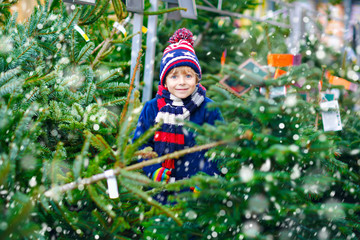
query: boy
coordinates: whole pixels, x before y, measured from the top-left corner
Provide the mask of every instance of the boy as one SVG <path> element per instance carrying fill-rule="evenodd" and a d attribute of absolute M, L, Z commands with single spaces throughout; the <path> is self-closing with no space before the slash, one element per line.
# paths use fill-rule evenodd
<path fill-rule="evenodd" d="M 160 68 L 160 80 L 156 97 L 145 104 L 140 116 L 134 137 L 134 140 L 155 124 L 162 121 L 163 123 L 160 129 L 154 134 L 154 138 L 150 140 L 144 147 L 151 146 L 156 153 L 160 156 L 186 148 L 192 147 L 196 145 L 194 133 L 188 132 L 183 129 L 181 120 L 188 120 L 200 125 L 206 123 L 214 125 L 215 120 L 222 120 L 221 113 L 217 110 L 207 110 L 206 105 L 213 100 L 206 97 L 206 90 L 199 82 L 201 79 L 201 68 L 193 47 L 193 34 L 188 30 L 184 28 L 176 31 L 173 36 L 169 39 L 170 44 L 164 51 Z M 170 178 L 174 181 L 190 177 L 201 171 L 211 175 L 219 173 L 215 162 L 210 161 L 204 157 L 205 151 L 188 154 L 176 160 L 172 159 L 166 160 L 162 163 L 152 165 L 143 168 L 144 172 L 155 181 L 161 181 L 168 182 Z M 166 195 L 161 194 L 157 196 L 159 202 L 166 202 Z"/>

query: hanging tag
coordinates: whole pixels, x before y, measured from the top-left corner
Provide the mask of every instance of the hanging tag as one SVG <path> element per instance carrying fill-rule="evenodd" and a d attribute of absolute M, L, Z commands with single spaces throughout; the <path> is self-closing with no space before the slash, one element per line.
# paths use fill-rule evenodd
<path fill-rule="evenodd" d="M 324 131 L 338 131 L 342 130 L 342 127 L 340 113 L 339 108 L 338 101 L 334 100 L 335 101 L 329 101 L 320 103 L 320 108 L 323 110 L 322 115 L 322 119 L 323 123 Z M 333 110 L 327 111 L 330 109 L 335 109 Z"/>
<path fill-rule="evenodd" d="M 107 179 L 107 183 L 108 187 L 109 196 L 111 199 L 118 198 L 119 196 L 117 182 L 113 169 L 111 169 L 104 172 Z"/>
<path fill-rule="evenodd" d="M 300 54 L 296 55 L 288 54 L 269 54 L 267 57 L 269 67 L 270 66 L 277 67 L 281 67 L 296 66 L 301 64 L 301 56 Z"/>
<path fill-rule="evenodd" d="M 80 33 L 83 38 L 84 38 L 86 42 L 90 41 L 89 37 L 88 37 L 84 31 L 77 25 L 74 25 L 74 29 Z"/>
<path fill-rule="evenodd" d="M 113 27 L 114 27 L 119 31 L 123 33 L 124 37 L 128 36 L 127 35 L 126 28 L 125 30 L 124 26 L 117 22 L 114 22 Z"/>

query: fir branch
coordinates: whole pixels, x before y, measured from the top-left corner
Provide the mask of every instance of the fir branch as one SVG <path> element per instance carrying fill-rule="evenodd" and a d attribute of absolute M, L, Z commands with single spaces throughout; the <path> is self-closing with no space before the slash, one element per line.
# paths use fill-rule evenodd
<path fill-rule="evenodd" d="M 134 37 L 136 35 L 141 33 L 140 31 L 129 35 L 126 37 L 122 39 L 117 40 L 113 40 L 110 42 L 114 44 L 123 43 Z"/>
<path fill-rule="evenodd" d="M 136 64 L 133 71 L 133 75 L 131 80 L 129 89 L 126 102 L 121 114 L 119 125 L 121 125 L 123 123 L 125 115 L 126 115 L 128 106 L 134 85 L 135 75 L 136 77 L 137 70 L 140 64 L 140 60 L 142 53 L 142 49 L 140 49 L 137 59 Z"/>
<path fill-rule="evenodd" d="M 125 170 L 131 171 L 134 170 L 140 169 L 144 167 L 163 162 L 167 159 L 177 159 L 184 155 L 191 153 L 200 151 L 204 150 L 218 146 L 227 144 L 229 143 L 238 141 L 244 139 L 250 139 L 252 138 L 252 134 L 249 130 L 243 135 L 238 138 L 229 140 L 223 140 L 216 142 L 202 145 L 193 147 L 191 148 L 185 149 L 172 153 L 153 159 L 141 162 L 141 163 L 134 164 L 125 168 Z"/>
<path fill-rule="evenodd" d="M 4 156 L 3 154 L 1 158 L 2 162 L 2 165 L 0 169 L 0 185 L 3 185 L 7 179 L 11 169 L 10 161 L 5 161 Z"/>
<path fill-rule="evenodd" d="M 166 215 L 171 218 L 180 226 L 184 225 L 183 224 L 181 220 L 169 209 L 158 202 L 154 200 L 149 195 L 135 187 L 129 180 L 126 181 L 125 179 L 123 180 L 126 184 L 121 185 L 129 191 L 136 195 L 141 199 L 142 199 L 150 205 L 158 209 Z"/>
<path fill-rule="evenodd" d="M 91 96 L 93 96 L 95 92 L 96 88 L 95 84 L 91 83 L 90 83 L 86 93 L 85 99 L 85 103 L 88 104 L 89 101 Z"/>
<path fill-rule="evenodd" d="M 123 97 L 122 97 L 118 99 L 117 99 L 107 102 L 104 103 L 100 105 L 98 105 L 102 107 L 106 106 L 121 105 L 125 103 L 126 101 L 127 100 Z"/>
<path fill-rule="evenodd" d="M 104 59 L 110 54 L 111 54 L 116 47 L 114 45 L 112 46 L 107 50 L 100 56 L 99 61 L 103 60 Z"/>
<path fill-rule="evenodd" d="M 160 122 L 146 131 L 144 134 L 142 134 L 140 138 L 136 139 L 136 141 L 132 144 L 126 147 L 124 153 L 125 158 L 130 158 L 138 148 L 146 143 L 149 138 L 153 136 L 156 131 L 161 127 L 162 123 L 163 122 Z"/>
<path fill-rule="evenodd" d="M 92 215 L 99 221 L 103 228 L 107 230 L 108 232 L 109 227 L 108 229 L 108 224 L 96 208 L 92 211 Z"/>
<path fill-rule="evenodd" d="M 26 54 L 32 47 L 33 45 L 34 47 L 35 42 L 32 42 L 30 46 L 25 49 L 18 57 L 11 62 L 7 64 L 13 63 L 17 60 L 22 56 Z"/>
<path fill-rule="evenodd" d="M 269 35 L 268 25 L 265 25 L 266 40 L 267 42 L 269 53 L 270 55 L 272 51 L 271 43 Z"/>
<path fill-rule="evenodd" d="M 106 11 L 108 6 L 110 2 L 110 0 L 107 0 L 106 2 L 98 13 L 94 16 L 93 17 L 91 20 L 84 22 L 83 21 L 78 24 L 80 25 L 89 25 L 97 21 L 100 17 L 104 16 L 105 11 Z M 101 1 L 96 1 L 99 2 Z"/>
<path fill-rule="evenodd" d="M 95 12 L 98 8 L 100 4 L 101 1 L 99 0 L 97 2 L 96 0 L 96 5 L 94 6 L 92 10 L 87 16 L 84 20 L 82 20 L 80 19 L 79 25 L 85 25 L 85 24 L 88 20 Z"/>
<path fill-rule="evenodd" d="M 13 81 L 11 82 L 10 82 L 6 84 L 1 87 L 0 88 L 0 97 L 1 97 L 9 93 L 13 92 L 17 89 L 21 87 L 22 83 L 22 81 Z"/>
<path fill-rule="evenodd" d="M 0 87 L 3 83 L 4 84 L 8 82 L 12 79 L 17 75 L 20 73 L 21 69 L 19 68 L 14 68 L 16 69 L 11 69 L 5 72 L 2 72 L 0 75 Z"/>
<path fill-rule="evenodd" d="M 111 209 L 107 206 L 111 205 L 103 195 L 99 195 L 96 190 L 92 185 L 88 185 L 87 189 L 91 198 L 99 208 L 106 212 L 109 217 L 114 218 L 116 217 L 116 213 Z"/>
<path fill-rule="evenodd" d="M 53 53 L 51 54 L 55 54 L 57 51 L 57 49 L 51 48 L 51 45 L 47 46 L 47 44 L 39 42 L 37 44 L 41 47 L 51 52 Z"/>
<path fill-rule="evenodd" d="M 92 42 L 90 42 L 86 44 L 81 50 L 76 60 L 76 63 L 82 64 L 81 63 L 85 62 L 90 55 L 94 47 L 94 43 Z"/>
<path fill-rule="evenodd" d="M 113 82 L 108 84 L 104 87 L 97 87 L 98 91 L 101 92 L 101 95 L 110 93 L 114 92 L 118 93 L 122 92 L 126 92 L 128 90 L 129 86 L 127 83 L 123 83 Z"/>
<path fill-rule="evenodd" d="M 60 141 L 57 145 L 55 154 L 54 155 L 53 159 L 51 163 L 50 177 L 51 179 L 52 185 L 56 185 L 57 183 L 58 167 L 59 167 L 57 162 L 61 159 L 58 158 L 62 158 L 61 153 L 62 150 L 63 152 L 63 143 L 61 142 Z"/>
<path fill-rule="evenodd" d="M 61 215 L 73 230 L 75 233 L 78 228 L 74 223 L 78 221 L 74 221 L 74 217 L 70 216 L 74 214 L 72 213 L 71 215 L 69 211 L 65 211 L 68 210 L 63 206 L 65 205 L 60 205 L 58 202 L 54 201 L 52 206 L 56 205 L 58 212 L 60 212 Z M 80 234 L 79 234 L 80 236 L 82 235 Z M 72 220 L 71 218 L 72 217 Z"/>
<path fill-rule="evenodd" d="M 31 94 L 28 98 L 24 99 L 24 103 L 28 102 L 29 100 L 30 102 L 30 99 L 34 98 L 32 97 L 38 94 L 39 89 L 37 87 L 35 88 L 34 88 Z"/>
<path fill-rule="evenodd" d="M 104 39 L 92 52 L 91 55 L 95 53 L 98 49 L 104 45 L 105 41 Z"/>
<path fill-rule="evenodd" d="M 92 64 L 91 67 L 94 68 L 97 64 L 100 61 L 101 57 L 106 50 L 108 49 L 111 42 L 111 38 L 107 38 L 102 46 L 102 47 L 95 58 L 95 59 Z"/>
<path fill-rule="evenodd" d="M 104 149 L 109 151 L 112 156 L 116 159 L 117 158 L 116 155 L 113 150 L 103 137 L 101 135 L 97 135 L 95 136 L 96 138 L 98 143 L 100 143 Z"/>
<path fill-rule="evenodd" d="M 174 158 L 178 158 L 186 154 L 187 154 L 204 150 L 218 146 L 238 141 L 247 139 L 248 140 L 252 138 L 252 131 L 246 131 L 243 135 L 235 139 L 228 140 L 224 140 L 203 145 L 197 146 L 179 151 L 165 155 L 161 157 L 149 160 L 139 163 L 123 168 L 123 169 L 127 171 L 131 171 L 143 168 L 143 167 L 159 163 L 168 159 Z M 89 185 L 105 179 L 106 179 L 105 173 L 100 173 L 102 174 L 97 174 L 90 177 L 89 178 L 79 179 L 77 181 L 54 187 L 45 192 L 45 197 L 53 197 L 54 194 L 61 193 L 71 190 L 77 189 L 79 185 Z M 115 175 L 119 175 L 121 172 L 121 168 L 117 168 L 113 170 Z"/>
<path fill-rule="evenodd" d="M 75 36 L 75 32 L 74 28 L 71 32 L 70 50 L 70 58 L 74 63 L 75 61 L 75 42 L 76 44 Z"/>
<path fill-rule="evenodd" d="M 7 109 L 9 110 L 11 105 L 11 103 L 15 94 L 16 90 L 15 88 L 13 92 L 11 95 L 7 105 Z"/>
<path fill-rule="evenodd" d="M 81 150 L 80 154 L 76 156 L 76 157 L 73 164 L 73 170 L 74 178 L 76 179 L 80 178 L 82 169 L 84 164 L 84 160 L 88 153 L 90 145 L 91 135 L 87 135 L 85 139 L 85 141 Z"/>
<path fill-rule="evenodd" d="M 125 178 L 126 178 L 131 181 L 135 184 L 135 183 L 143 185 L 147 185 L 151 187 L 159 187 L 163 185 L 164 184 L 160 182 L 156 182 L 152 180 L 146 176 L 138 172 L 132 172 L 121 169 L 120 170 L 120 175 Z"/>
<path fill-rule="evenodd" d="M 111 80 L 115 78 L 117 75 L 121 76 L 123 75 L 122 70 L 121 68 L 115 68 L 117 69 L 113 69 L 106 73 L 105 75 L 101 75 L 99 81 L 97 82 L 96 83 L 97 86 L 101 85 L 101 84 Z M 128 85 L 127 86 L 128 88 Z"/>
<path fill-rule="evenodd" d="M 167 13 L 177 11 L 184 10 L 182 11 L 187 11 L 187 8 L 177 7 L 174 8 L 166 9 L 165 10 L 153 11 L 150 12 L 148 11 L 143 12 L 144 17 L 145 16 L 152 15 L 158 15 Z"/>
<path fill-rule="evenodd" d="M 39 82 L 43 80 L 45 80 L 41 83 L 47 83 L 47 82 L 52 80 L 56 78 L 57 76 L 56 72 L 54 71 L 53 71 L 48 74 L 39 78 L 32 79 L 32 78 L 29 79 L 25 81 L 25 85 L 27 85 Z"/>
<path fill-rule="evenodd" d="M 112 0 L 112 3 L 115 14 L 119 21 L 121 21 L 123 18 L 123 8 L 122 1 L 120 0 Z"/>
<path fill-rule="evenodd" d="M 62 31 L 66 31 L 68 28 L 69 30 L 69 28 L 76 18 L 78 13 L 79 13 L 79 8 L 77 8 L 75 13 L 73 13 L 73 16 L 70 20 L 68 24 Z"/>
<path fill-rule="evenodd" d="M 9 223 L 8 221 L 8 227 L 5 229 L 7 230 L 2 231 L 1 236 L 2 239 L 8 239 L 7 236 L 9 236 L 14 232 L 17 227 L 21 225 L 24 220 L 27 219 L 31 212 L 34 206 L 32 200 L 26 196 L 26 198 L 26 199 L 22 204 L 22 206 L 18 213 L 13 214 L 12 218 L 11 219 Z M 20 195 L 22 193 L 16 192 L 18 193 L 15 193 Z M 25 197 L 24 195 L 23 195 L 22 196 L 24 199 Z"/>

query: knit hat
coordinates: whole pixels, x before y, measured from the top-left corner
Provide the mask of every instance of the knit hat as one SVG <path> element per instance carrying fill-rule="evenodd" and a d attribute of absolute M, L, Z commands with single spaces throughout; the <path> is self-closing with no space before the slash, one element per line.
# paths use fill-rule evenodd
<path fill-rule="evenodd" d="M 201 80 L 201 69 L 200 64 L 194 50 L 193 45 L 194 41 L 192 32 L 185 28 L 177 30 L 174 34 L 169 40 L 170 44 L 164 51 L 163 56 L 161 61 L 160 72 L 160 80 L 159 85 L 163 86 L 167 75 L 171 70 L 177 67 L 183 66 L 187 66 L 192 68 L 198 75 Z"/>

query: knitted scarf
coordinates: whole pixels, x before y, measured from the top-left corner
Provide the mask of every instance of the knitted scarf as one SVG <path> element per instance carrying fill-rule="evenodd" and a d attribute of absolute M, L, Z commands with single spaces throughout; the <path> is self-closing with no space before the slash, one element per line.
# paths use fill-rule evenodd
<path fill-rule="evenodd" d="M 194 92 L 188 97 L 184 99 L 181 99 L 171 94 L 164 86 L 160 85 L 156 96 L 157 102 L 157 106 L 159 111 L 154 122 L 159 123 L 161 120 L 163 123 L 160 130 L 155 132 L 154 139 L 154 149 L 160 156 L 180 150 L 185 148 L 185 143 L 183 130 L 182 128 L 184 120 L 189 120 L 191 115 L 204 101 L 206 94 L 205 88 L 200 84 L 198 84 Z M 174 169 L 175 167 L 173 159 L 169 159 L 162 162 L 162 167 L 170 169 Z"/>

